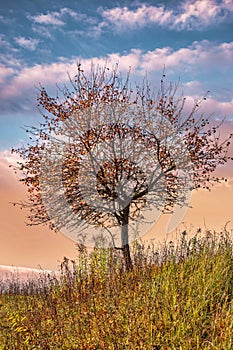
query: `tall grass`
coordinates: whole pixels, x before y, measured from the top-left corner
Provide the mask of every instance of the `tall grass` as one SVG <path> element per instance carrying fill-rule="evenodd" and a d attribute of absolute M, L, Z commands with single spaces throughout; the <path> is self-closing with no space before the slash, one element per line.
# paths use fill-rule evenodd
<path fill-rule="evenodd" d="M 153 244 L 146 246 L 141 243 L 134 243 L 132 254 L 134 267 L 132 271 L 126 271 L 119 251 L 98 247 L 89 255 L 85 249 L 79 254 L 77 261 L 63 260 L 60 276 L 43 274 L 36 282 L 1 283 L 0 306 L 0 349 L 44 349 L 112 350 L 123 349 L 155 349 L 233 349 L 233 239 L 227 230 L 219 234 L 208 231 L 203 235 L 196 234 L 193 238 L 187 238 L 186 231 L 182 233 L 178 243 L 168 242 L 158 248 Z"/>

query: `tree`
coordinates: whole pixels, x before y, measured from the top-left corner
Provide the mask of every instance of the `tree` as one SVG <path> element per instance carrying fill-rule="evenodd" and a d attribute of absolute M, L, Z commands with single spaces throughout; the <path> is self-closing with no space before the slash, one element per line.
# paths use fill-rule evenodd
<path fill-rule="evenodd" d="M 224 164 L 229 160 L 228 151 L 231 136 L 221 141 L 217 132 L 223 122 L 210 126 L 209 116 L 199 115 L 200 103 L 207 98 L 195 102 L 189 114 L 184 112 L 185 99 L 182 95 L 177 97 L 177 84 L 166 87 L 162 78 L 159 92 L 154 96 L 146 79 L 133 90 L 129 81 L 130 73 L 123 79 L 119 74 L 117 65 L 111 70 L 106 66 L 101 69 L 92 67 L 90 75 L 86 74 L 79 63 L 74 80 L 70 78 L 71 88 L 60 89 L 61 97 L 51 98 L 44 87 L 39 88 L 38 106 L 43 108 L 43 120 L 38 127 L 30 127 L 26 131 L 30 133 L 30 143 L 18 149 L 12 150 L 22 156 L 22 162 L 18 162 L 18 168 L 22 173 L 21 181 L 28 187 L 28 201 L 18 203 L 22 208 L 30 208 L 29 225 L 48 224 L 52 230 L 60 230 L 65 227 L 77 237 L 91 226 L 106 230 L 114 247 L 122 250 L 127 270 L 132 267 L 129 244 L 129 226 L 133 223 L 145 220 L 144 212 L 152 208 L 166 212 L 172 212 L 174 205 L 187 206 L 187 192 L 199 188 L 210 188 L 211 184 L 223 180 L 212 175 L 218 165 Z M 114 233 L 113 228 L 119 228 L 120 234 Z"/>

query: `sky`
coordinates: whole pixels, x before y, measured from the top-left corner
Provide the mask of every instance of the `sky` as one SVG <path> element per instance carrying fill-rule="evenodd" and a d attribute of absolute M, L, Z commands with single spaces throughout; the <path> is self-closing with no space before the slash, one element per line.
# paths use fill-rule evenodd
<path fill-rule="evenodd" d="M 131 78 L 133 82 L 142 79 L 146 73 L 155 90 L 158 86 L 165 65 L 166 79 L 173 82 L 179 81 L 180 91 L 185 94 L 189 108 L 195 99 L 202 97 L 209 90 L 208 98 L 202 105 L 203 111 L 206 115 L 213 113 L 215 119 L 227 118 L 223 127 L 223 136 L 233 132 L 233 4 L 231 0 L 185 0 L 151 1 L 108 0 L 70 1 L 20 0 L 20 6 L 17 0 L 0 1 L 0 210 L 0 264 L 33 267 L 55 268 L 59 260 L 66 256 L 73 258 L 76 252 L 74 243 L 60 234 L 55 234 L 44 227 L 28 228 L 25 224 L 26 214 L 8 203 L 24 198 L 26 194 L 17 177 L 8 166 L 17 160 L 10 152 L 12 147 L 16 147 L 28 141 L 24 128 L 28 125 L 36 126 L 42 119 L 37 107 L 38 86 L 44 86 L 50 92 L 56 94 L 57 89 L 56 84 L 61 87 L 69 81 L 68 74 L 74 76 L 79 62 L 88 69 L 91 63 L 102 65 L 107 61 L 111 67 L 118 62 L 120 71 L 125 75 L 131 66 Z M 184 220 L 188 225 L 199 226 L 204 224 L 209 227 L 219 229 L 229 220 L 229 227 L 233 227 L 233 216 L 231 208 L 233 197 L 233 168 L 232 163 L 220 169 L 219 174 L 230 179 L 227 184 L 219 185 L 210 193 L 201 191 L 193 194 L 193 208 L 188 211 Z M 150 231 L 149 237 L 163 237 L 163 221 L 168 219 L 162 218 L 159 226 Z"/>

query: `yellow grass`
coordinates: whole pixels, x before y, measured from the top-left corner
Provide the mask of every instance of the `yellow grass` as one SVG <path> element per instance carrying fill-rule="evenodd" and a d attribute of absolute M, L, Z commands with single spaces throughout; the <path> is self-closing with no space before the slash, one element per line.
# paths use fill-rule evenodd
<path fill-rule="evenodd" d="M 125 269 L 119 252 L 96 248 L 92 254 L 81 253 L 75 263 L 65 259 L 61 268 L 61 277 L 44 275 L 36 281 L 22 285 L 16 283 L 5 285 L 1 283 L 0 306 L 0 349 L 44 349 L 112 350 L 123 349 L 155 349 L 233 349 L 233 241 L 228 231 L 217 234 L 208 231 L 202 237 L 198 235 L 189 240 L 184 232 L 176 245 L 172 242 L 166 243 L 158 249 L 152 243 L 148 248 L 139 243 L 134 245 L 132 253 L 134 269 L 128 273 Z"/>

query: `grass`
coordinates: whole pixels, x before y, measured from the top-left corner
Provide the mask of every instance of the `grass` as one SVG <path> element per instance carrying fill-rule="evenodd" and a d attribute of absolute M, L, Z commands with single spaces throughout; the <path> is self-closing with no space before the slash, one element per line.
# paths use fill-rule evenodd
<path fill-rule="evenodd" d="M 122 262 L 120 252 L 97 247 L 90 255 L 83 249 L 76 262 L 65 259 L 61 266 L 61 276 L 43 275 L 36 281 L 22 284 L 10 281 L 1 284 L 0 305 L 0 350 L 11 349 L 54 349 L 103 350 L 132 349 L 153 350 L 164 349 L 233 349 L 233 239 L 227 230 L 218 234 L 208 231 L 204 235 L 197 234 L 192 238 L 187 238 L 185 231 L 181 236 L 178 243 L 168 242 L 158 248 L 152 244 L 146 247 L 140 243 L 136 243 L 132 250 L 132 255 L 134 267 L 132 271 L 126 271 Z"/>

